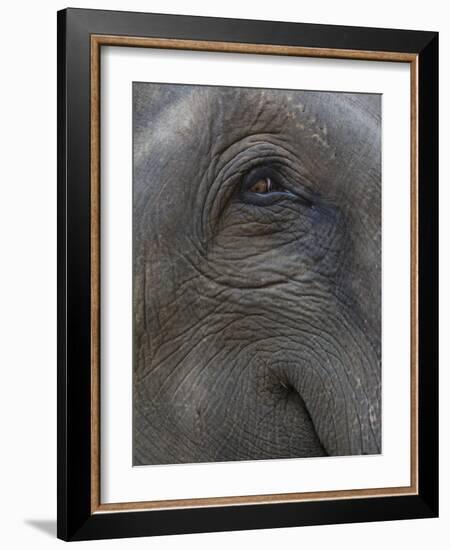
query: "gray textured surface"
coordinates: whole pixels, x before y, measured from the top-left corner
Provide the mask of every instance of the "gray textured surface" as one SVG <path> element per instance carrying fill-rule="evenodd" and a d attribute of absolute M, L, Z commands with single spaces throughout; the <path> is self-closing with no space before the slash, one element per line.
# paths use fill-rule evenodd
<path fill-rule="evenodd" d="M 134 83 L 134 333 L 133 460 L 135 465 L 379 453 L 381 446 L 381 99 L 379 95 L 267 90 Z M 271 175 L 281 191 L 274 200 L 242 191 L 245 180 L 257 171 Z"/>

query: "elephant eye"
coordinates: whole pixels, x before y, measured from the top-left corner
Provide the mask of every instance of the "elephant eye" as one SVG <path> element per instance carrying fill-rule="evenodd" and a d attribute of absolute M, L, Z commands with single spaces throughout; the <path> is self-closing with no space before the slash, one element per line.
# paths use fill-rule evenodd
<path fill-rule="evenodd" d="M 276 185 L 270 177 L 264 177 L 259 179 L 249 187 L 248 192 L 261 194 L 265 194 L 270 193 L 273 191 L 278 190 Z"/>
<path fill-rule="evenodd" d="M 262 178 L 258 180 L 249 188 L 249 192 L 261 193 L 265 193 L 270 192 L 272 186 L 272 182 L 270 178 L 266 177 L 267 178 Z"/>
<path fill-rule="evenodd" d="M 243 178 L 240 191 L 240 197 L 243 202 L 249 203 L 262 206 L 268 206 L 285 198 L 291 198 L 295 196 L 286 189 L 280 183 L 276 173 L 272 170 L 264 167 L 260 167 L 249 173 Z"/>

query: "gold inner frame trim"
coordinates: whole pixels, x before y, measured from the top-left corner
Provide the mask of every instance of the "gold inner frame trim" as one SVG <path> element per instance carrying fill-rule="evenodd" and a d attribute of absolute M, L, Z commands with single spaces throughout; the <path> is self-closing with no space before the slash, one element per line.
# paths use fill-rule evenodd
<path fill-rule="evenodd" d="M 406 53 L 338 49 L 206 41 L 118 36 L 112 35 L 91 35 L 90 98 L 90 109 L 91 121 L 90 136 L 91 166 L 90 171 L 91 195 L 91 513 L 119 512 L 123 511 L 210 507 L 324 500 L 411 495 L 418 494 L 418 222 L 418 55 Z M 411 403 L 410 472 L 410 486 L 327 491 L 187 499 L 108 503 L 101 503 L 100 410 L 100 309 L 101 305 L 100 272 L 100 197 L 101 190 L 100 171 L 100 89 L 101 83 L 100 60 L 101 46 L 136 47 L 215 52 L 363 60 L 410 63 L 411 103 L 410 127 L 411 131 L 411 200 L 410 204 L 411 244 L 411 380 L 410 399 Z"/>

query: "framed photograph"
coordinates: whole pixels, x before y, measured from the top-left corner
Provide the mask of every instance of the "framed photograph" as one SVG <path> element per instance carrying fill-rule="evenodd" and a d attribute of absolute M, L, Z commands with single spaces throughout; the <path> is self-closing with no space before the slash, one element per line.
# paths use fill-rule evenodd
<path fill-rule="evenodd" d="M 350 27 L 74 9 L 58 12 L 58 537 L 77 540 L 433 517 L 438 515 L 437 267 L 438 35 L 433 32 Z"/>

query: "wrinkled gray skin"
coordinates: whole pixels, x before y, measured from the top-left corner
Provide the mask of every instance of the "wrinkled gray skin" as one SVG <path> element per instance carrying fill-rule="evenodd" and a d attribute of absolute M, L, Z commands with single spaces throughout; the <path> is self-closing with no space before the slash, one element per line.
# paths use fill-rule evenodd
<path fill-rule="evenodd" d="M 376 95 L 166 85 L 134 83 L 134 465 L 337 455 L 375 454 L 381 452 L 381 351 L 380 347 L 381 251 L 381 99 Z M 258 195 L 241 189 L 254 170 L 268 170 L 282 190 L 273 204 L 260 204 Z"/>

